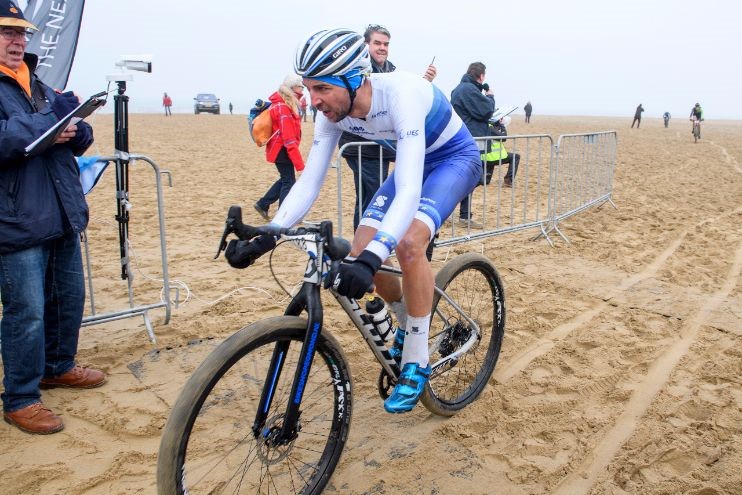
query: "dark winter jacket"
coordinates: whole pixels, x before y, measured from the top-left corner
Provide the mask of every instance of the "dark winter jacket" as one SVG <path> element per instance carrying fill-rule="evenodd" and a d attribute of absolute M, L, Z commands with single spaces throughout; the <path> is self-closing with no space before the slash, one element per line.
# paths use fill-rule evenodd
<path fill-rule="evenodd" d="M 361 147 L 361 155 L 363 159 L 374 159 L 378 162 L 381 151 L 380 146 L 366 145 Z M 387 59 L 384 64 L 380 66 L 371 58 L 372 66 L 372 72 L 377 73 L 382 73 L 393 72 L 397 68 Z M 369 140 L 346 131 L 344 131 L 341 136 L 339 142 L 339 148 L 350 142 L 370 141 Z M 358 147 L 353 146 L 345 149 L 342 154 L 343 157 L 358 158 Z M 384 147 L 383 154 L 384 160 L 395 161 L 396 157 L 395 153 Z"/>
<path fill-rule="evenodd" d="M 495 101 L 493 96 L 487 96 L 482 93 L 482 85 L 475 81 L 469 74 L 464 74 L 459 85 L 452 91 L 451 98 L 451 103 L 454 109 L 469 130 L 473 137 L 489 136 L 488 123 L 494 112 L 495 108 Z"/>
<path fill-rule="evenodd" d="M 80 181 L 79 169 L 74 155 L 81 155 L 90 144 L 86 142 L 84 148 L 67 143 L 54 145 L 46 151 L 36 156 L 25 158 L 23 149 L 60 120 L 50 108 L 57 94 L 37 78 L 34 73 L 38 59 L 35 55 L 26 54 L 24 59 L 31 74 L 31 97 L 30 99 L 15 79 L 0 72 L 0 253 L 4 254 L 29 248 L 59 237 L 69 231 L 80 232 L 86 228 L 88 221 L 88 209 Z M 89 126 L 83 122 L 78 122 L 78 127 Z"/>

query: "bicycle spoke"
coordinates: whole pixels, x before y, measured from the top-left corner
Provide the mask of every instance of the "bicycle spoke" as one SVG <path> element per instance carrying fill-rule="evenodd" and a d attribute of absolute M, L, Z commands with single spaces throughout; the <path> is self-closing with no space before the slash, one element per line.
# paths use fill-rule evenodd
<path fill-rule="evenodd" d="M 224 459 L 225 459 L 241 446 L 243 442 L 241 441 L 233 448 L 215 461 L 211 468 L 206 470 L 202 476 L 197 480 L 196 480 L 194 484 L 199 484 L 205 477 L 213 472 L 217 465 L 221 464 Z M 194 464 L 195 471 L 198 471 L 198 468 L 202 467 L 203 465 L 198 466 Z M 250 435 L 246 435 L 243 440 L 249 436 Z M 190 471 L 190 469 L 187 469 L 186 472 Z M 187 464 L 189 462 L 186 460 Z"/>

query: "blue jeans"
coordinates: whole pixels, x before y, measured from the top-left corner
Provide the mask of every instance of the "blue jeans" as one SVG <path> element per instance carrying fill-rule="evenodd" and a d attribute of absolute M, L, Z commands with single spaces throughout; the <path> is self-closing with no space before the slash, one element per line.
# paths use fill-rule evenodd
<path fill-rule="evenodd" d="M 390 160 L 382 159 L 380 168 L 380 162 L 378 158 L 361 158 L 361 175 L 360 190 L 359 188 L 358 171 L 359 173 L 358 156 L 346 157 L 346 160 L 353 173 L 354 179 L 355 198 L 354 215 L 354 231 L 358 226 L 360 217 L 367 208 L 382 183 L 388 176 Z M 361 204 L 360 213 L 359 212 L 359 203 Z"/>
<path fill-rule="evenodd" d="M 85 302 L 85 292 L 79 234 L 71 232 L 58 239 L 45 242 L 38 246 L 7 254 L 0 254 L 0 294 L 3 306 L 3 312 L 0 326 L 4 372 L 2 400 L 4 410 L 9 413 L 40 401 L 39 381 L 43 377 L 54 377 L 65 373 L 74 367 L 79 333 Z"/>

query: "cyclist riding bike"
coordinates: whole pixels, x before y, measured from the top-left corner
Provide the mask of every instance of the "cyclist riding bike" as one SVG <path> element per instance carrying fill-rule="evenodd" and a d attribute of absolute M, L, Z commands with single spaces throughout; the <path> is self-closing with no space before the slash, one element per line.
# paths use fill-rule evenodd
<path fill-rule="evenodd" d="M 692 109 L 690 115 L 690 119 L 693 123 L 694 129 L 697 124 L 699 127 L 698 134 L 698 138 L 700 138 L 700 122 L 704 120 L 703 117 L 703 111 L 700 103 L 696 103 Z M 695 131 L 692 127 L 692 133 Z"/>
<path fill-rule="evenodd" d="M 342 132 L 347 131 L 375 141 L 396 153 L 395 169 L 381 186 L 364 213 L 354 237 L 351 254 L 356 260 L 341 265 L 328 279 L 339 294 L 359 299 L 375 284 L 377 292 L 390 304 L 399 325 L 395 335 L 393 354 L 400 361 L 401 375 L 393 391 L 383 405 L 388 412 L 401 413 L 413 410 L 429 378 L 431 370 L 427 346 L 435 280 L 425 250 L 436 232 L 458 203 L 472 191 L 482 175 L 479 151 L 471 135 L 440 90 L 418 75 L 399 71 L 372 75 L 368 48 L 362 35 L 346 29 L 320 30 L 300 44 L 295 57 L 295 72 L 303 77 L 313 105 L 322 113 L 317 116 L 313 143 L 304 171 L 270 223 L 278 227 L 292 227 L 304 217 L 318 196 Z M 231 241 L 225 253 L 232 266 L 244 268 L 275 245 L 273 236 L 261 236 L 249 241 Z M 376 273 L 393 251 L 395 252 L 404 276 L 401 285 L 397 278 Z"/>

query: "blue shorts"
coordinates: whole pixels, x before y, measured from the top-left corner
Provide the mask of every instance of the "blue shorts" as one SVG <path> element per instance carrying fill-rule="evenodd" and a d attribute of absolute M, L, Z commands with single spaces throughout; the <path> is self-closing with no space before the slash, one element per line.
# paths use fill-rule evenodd
<path fill-rule="evenodd" d="M 420 202 L 415 217 L 428 225 L 432 238 L 460 201 L 469 195 L 479 182 L 482 174 L 482 167 L 480 153 L 477 147 L 473 145 L 451 157 L 425 162 L 424 168 Z M 359 224 L 378 228 L 395 196 L 394 172 L 392 172 L 384 182 L 374 196 L 364 214 Z M 377 205 L 376 199 L 379 195 L 388 197 L 381 206 Z"/>

